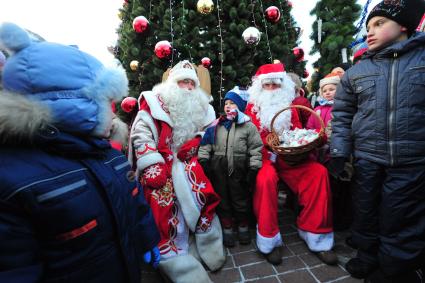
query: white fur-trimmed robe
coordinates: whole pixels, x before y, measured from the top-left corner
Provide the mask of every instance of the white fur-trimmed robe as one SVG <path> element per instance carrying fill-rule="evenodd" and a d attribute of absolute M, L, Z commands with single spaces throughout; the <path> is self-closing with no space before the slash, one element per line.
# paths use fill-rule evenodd
<path fill-rule="evenodd" d="M 222 243 L 221 227 L 215 215 L 215 208 L 219 200 L 196 158 L 183 162 L 177 158 L 177 152 L 171 149 L 173 123 L 169 115 L 164 109 L 158 95 L 152 92 L 143 92 L 139 99 L 140 109 L 133 123 L 130 136 L 129 160 L 137 171 L 137 177 L 141 176 L 144 169 L 156 163 L 165 163 L 169 169 L 170 175 L 165 186 L 160 189 L 145 188 L 146 199 L 150 203 L 157 225 L 160 229 L 161 241 L 159 246 L 162 259 L 168 259 L 178 256 L 189 255 L 189 236 L 190 232 L 195 234 L 196 245 L 200 258 L 212 271 L 221 267 L 225 260 Z M 205 127 L 215 119 L 215 112 L 210 104 L 205 119 Z M 164 271 L 168 272 L 174 269 L 167 266 Z M 175 276 L 179 271 L 175 270 L 169 276 Z M 203 132 L 194 133 L 194 138 L 198 133 L 202 136 Z"/>

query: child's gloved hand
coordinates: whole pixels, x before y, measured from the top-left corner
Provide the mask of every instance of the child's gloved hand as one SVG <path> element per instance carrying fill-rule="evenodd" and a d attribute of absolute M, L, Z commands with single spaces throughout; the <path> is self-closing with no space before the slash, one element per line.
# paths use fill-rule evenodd
<path fill-rule="evenodd" d="M 167 170 L 168 172 L 167 166 L 163 163 L 156 163 L 144 169 L 140 180 L 142 185 L 145 186 L 155 189 L 159 189 L 165 186 L 167 179 L 168 175 Z"/>
<path fill-rule="evenodd" d="M 343 176 L 342 175 L 344 171 L 345 166 L 346 158 L 342 157 L 335 157 L 337 158 L 332 158 L 329 163 L 328 168 L 329 173 L 335 178 L 339 178 Z"/>
<path fill-rule="evenodd" d="M 157 268 L 159 264 L 160 260 L 160 252 L 158 247 L 155 247 L 151 250 L 146 252 L 143 256 L 143 261 L 148 264 L 151 264 L 153 268 Z"/>

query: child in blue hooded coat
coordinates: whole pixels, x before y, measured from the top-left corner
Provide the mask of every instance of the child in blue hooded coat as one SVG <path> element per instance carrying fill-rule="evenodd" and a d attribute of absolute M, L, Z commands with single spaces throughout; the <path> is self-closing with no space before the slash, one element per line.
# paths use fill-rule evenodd
<path fill-rule="evenodd" d="M 105 68 L 97 59 L 73 47 L 43 41 L 39 42 L 32 41 L 25 30 L 11 23 L 0 24 L 0 45 L 11 52 L 4 67 L 2 81 L 4 89 L 0 95 L 0 282 L 140 282 L 142 258 L 156 266 L 159 259 L 159 251 L 156 246 L 159 241 L 159 235 L 149 207 L 145 201 L 142 187 L 136 183 L 126 157 L 116 150 L 112 149 L 107 139 L 110 132 L 112 121 L 111 101 L 119 100 L 126 95 L 128 82 L 123 68 Z"/>

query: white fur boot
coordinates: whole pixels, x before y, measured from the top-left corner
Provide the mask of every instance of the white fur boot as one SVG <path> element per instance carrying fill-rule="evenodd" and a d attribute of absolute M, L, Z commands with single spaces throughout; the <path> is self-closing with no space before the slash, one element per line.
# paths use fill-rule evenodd
<path fill-rule="evenodd" d="M 224 250 L 221 226 L 217 216 L 215 216 L 211 224 L 211 228 L 208 232 L 204 233 L 197 233 L 195 234 L 197 250 L 204 263 L 206 264 L 211 271 L 215 271 L 219 269 L 224 265 L 226 258 L 225 250 Z"/>
<path fill-rule="evenodd" d="M 204 283 L 212 283 L 205 269 L 200 262 L 195 259 L 192 255 L 179 255 L 181 256 L 176 256 L 165 259 L 161 259 L 159 266 L 160 271 L 165 275 L 173 282 L 178 283 L 191 283 L 195 282 Z"/>

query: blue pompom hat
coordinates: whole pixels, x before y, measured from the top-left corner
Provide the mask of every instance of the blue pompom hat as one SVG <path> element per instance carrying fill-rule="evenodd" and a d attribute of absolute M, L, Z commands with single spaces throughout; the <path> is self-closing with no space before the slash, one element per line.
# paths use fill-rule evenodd
<path fill-rule="evenodd" d="M 237 86 L 236 85 L 233 89 L 226 93 L 225 98 L 224 96 L 224 101 L 229 100 L 233 101 L 237 106 L 239 110 L 239 111 L 244 112 L 247 104 L 248 96 L 248 92 L 245 90 L 244 90 Z"/>
<path fill-rule="evenodd" d="M 44 41 L 34 41 L 26 31 L 13 23 L 2 23 L 0 27 L 0 48 L 5 50 L 11 55 L 4 66 L 2 78 L 3 88 L 8 91 L 24 95 L 27 99 L 36 100 L 50 109 L 54 126 L 63 131 L 101 137 L 105 137 L 109 134 L 110 120 L 112 116 L 111 101 L 117 101 L 126 96 L 128 89 L 128 82 L 125 72 L 122 67 L 105 68 L 102 63 L 92 56 L 73 47 Z"/>

